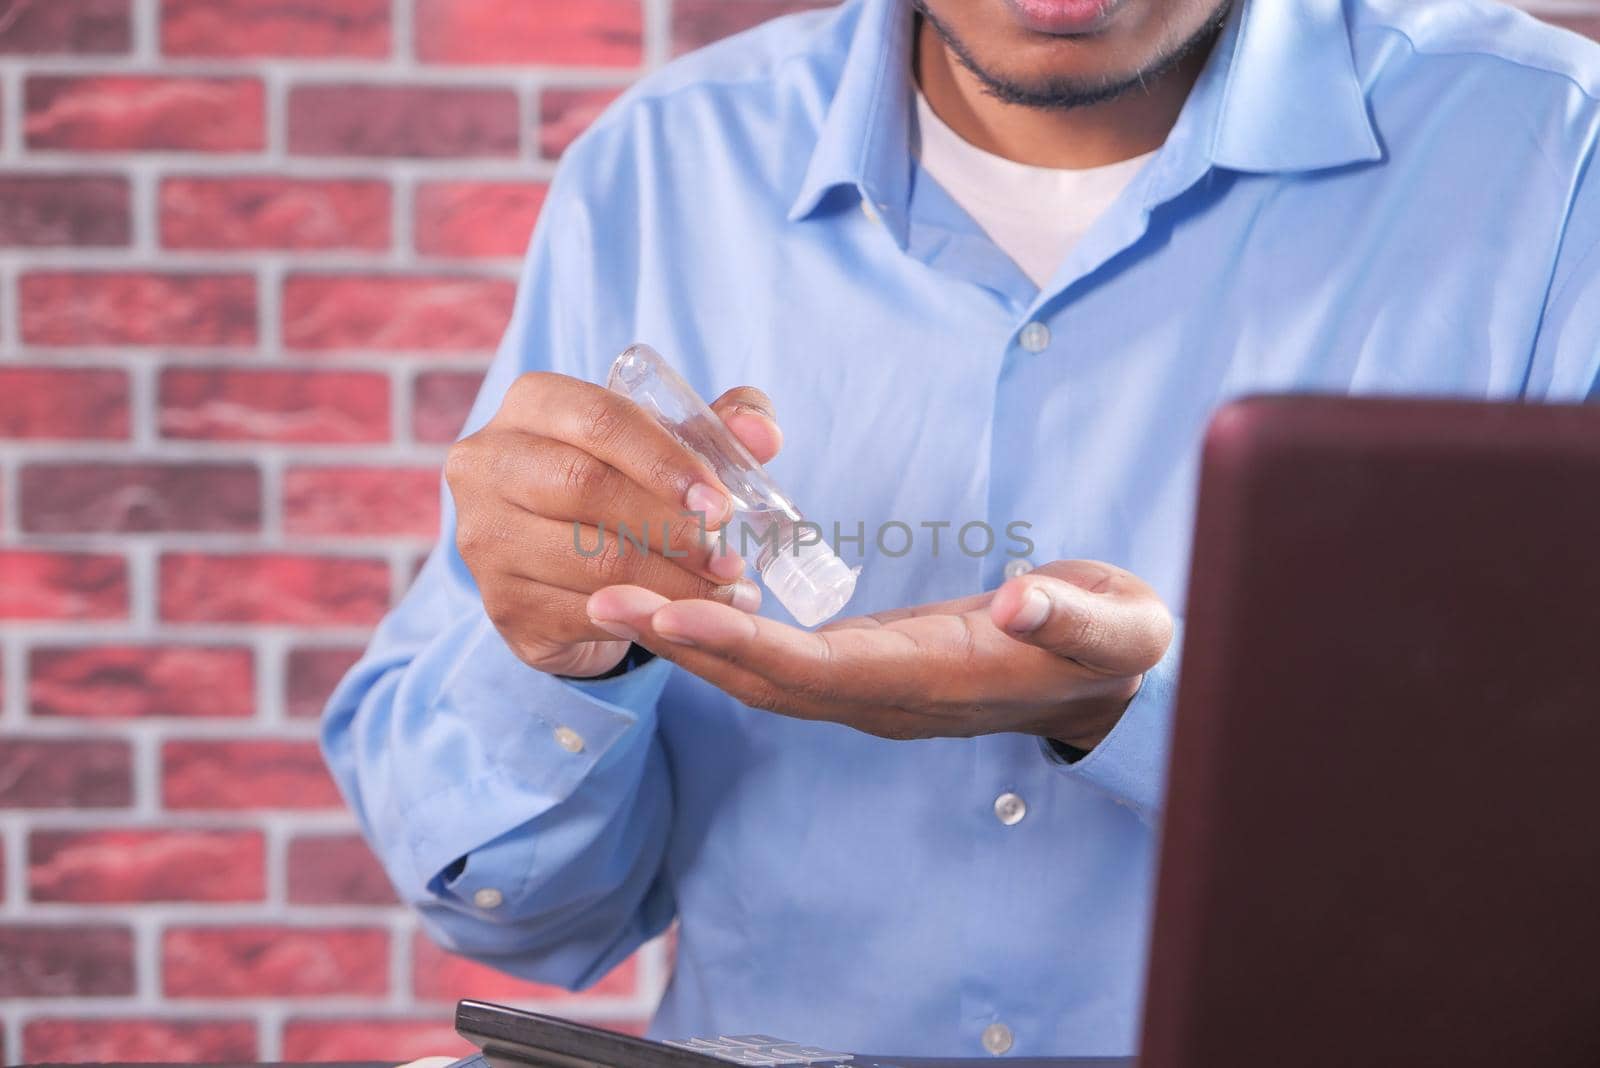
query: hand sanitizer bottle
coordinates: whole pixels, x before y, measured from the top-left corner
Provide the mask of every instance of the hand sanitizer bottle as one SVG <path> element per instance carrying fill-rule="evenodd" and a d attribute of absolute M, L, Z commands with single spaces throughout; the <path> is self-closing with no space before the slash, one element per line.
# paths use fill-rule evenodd
<path fill-rule="evenodd" d="M 761 548 L 754 564 L 766 587 L 802 626 L 815 626 L 835 616 L 852 597 L 859 568 L 849 568 L 798 510 L 762 466 L 688 384 L 653 348 L 637 343 L 619 355 L 610 372 L 606 386 L 639 404 L 679 441 L 709 464 L 733 498 L 734 517 L 724 529 L 734 550 L 757 544 Z"/>

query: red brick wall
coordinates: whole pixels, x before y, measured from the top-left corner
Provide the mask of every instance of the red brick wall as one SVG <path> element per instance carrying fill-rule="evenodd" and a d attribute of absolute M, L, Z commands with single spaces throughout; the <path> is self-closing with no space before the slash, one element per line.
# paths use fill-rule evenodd
<path fill-rule="evenodd" d="M 582 997 L 520 983 L 443 954 L 422 938 L 353 830 L 315 749 L 316 716 L 329 689 L 406 582 L 437 530 L 437 469 L 508 317 L 519 259 L 560 151 L 622 86 L 672 55 L 805 2 L 789 0 L 0 0 L 0 1054 L 29 1060 L 402 1058 L 459 1049 L 447 1023 L 454 999 L 466 995 L 515 1000 L 633 1030 L 648 1018 L 668 965 L 654 945 Z"/>
<path fill-rule="evenodd" d="M 557 155 L 618 88 L 671 55 L 810 0 L 0 0 L 0 1048 L 8 1060 L 403 1058 L 458 1049 L 446 1020 L 458 995 L 515 1000 L 629 1029 L 647 1018 L 667 968 L 663 947 L 651 947 L 582 998 L 519 983 L 446 956 L 421 938 L 352 830 L 315 751 L 315 717 L 328 690 L 412 573 L 437 524 L 436 470 L 508 314 L 518 259 Z M 1545 0 L 1591 34 L 1600 29 L 1600 0 Z"/>

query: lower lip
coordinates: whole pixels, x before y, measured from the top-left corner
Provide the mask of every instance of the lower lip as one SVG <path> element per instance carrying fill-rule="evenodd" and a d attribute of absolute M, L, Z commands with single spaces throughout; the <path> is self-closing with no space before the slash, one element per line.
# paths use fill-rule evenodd
<path fill-rule="evenodd" d="M 1036 32 L 1057 35 L 1069 35 L 1089 33 L 1102 27 L 1118 4 L 1118 0 L 1008 0 L 1027 28 Z"/>

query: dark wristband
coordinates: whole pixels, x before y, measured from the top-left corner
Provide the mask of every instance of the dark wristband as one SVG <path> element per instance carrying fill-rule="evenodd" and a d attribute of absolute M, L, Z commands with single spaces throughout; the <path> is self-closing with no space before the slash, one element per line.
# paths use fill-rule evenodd
<path fill-rule="evenodd" d="M 575 682 L 596 682 L 616 678 L 648 663 L 656 658 L 656 654 L 636 643 L 631 643 L 627 652 L 621 661 L 607 672 L 595 676 L 579 677 L 560 675 L 556 677 Z"/>
<path fill-rule="evenodd" d="M 1074 747 L 1053 739 L 1047 739 L 1047 743 L 1058 757 L 1067 764 L 1074 764 L 1086 757 L 1089 751 Z"/>

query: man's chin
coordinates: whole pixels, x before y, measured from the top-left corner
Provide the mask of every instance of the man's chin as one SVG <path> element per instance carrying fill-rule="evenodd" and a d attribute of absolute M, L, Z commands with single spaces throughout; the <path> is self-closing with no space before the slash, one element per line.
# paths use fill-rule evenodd
<path fill-rule="evenodd" d="M 1050 110 L 1069 110 L 1111 102 L 1145 84 L 1139 75 L 1092 75 L 1087 73 L 1080 77 L 1056 75 L 1049 77 L 1030 78 L 1024 75 L 1011 76 L 1001 75 L 980 78 L 989 94 L 1005 102 L 1022 106 Z"/>
<path fill-rule="evenodd" d="M 988 39 L 985 49 L 969 48 L 954 28 L 943 24 L 931 11 L 927 0 L 916 0 L 916 7 L 953 54 L 980 81 L 989 95 L 1009 104 L 1044 110 L 1069 110 L 1107 103 L 1138 89 L 1147 89 L 1193 54 L 1208 47 L 1223 24 L 1234 0 L 1215 0 L 1209 15 L 1189 39 L 1170 44 L 1164 52 L 1154 45 L 1138 43 L 1141 0 L 992 0 L 1008 11 L 1037 17 L 1048 16 L 1095 29 L 1079 33 L 1049 34 L 1031 30 L 1018 21 L 1009 48 Z"/>

